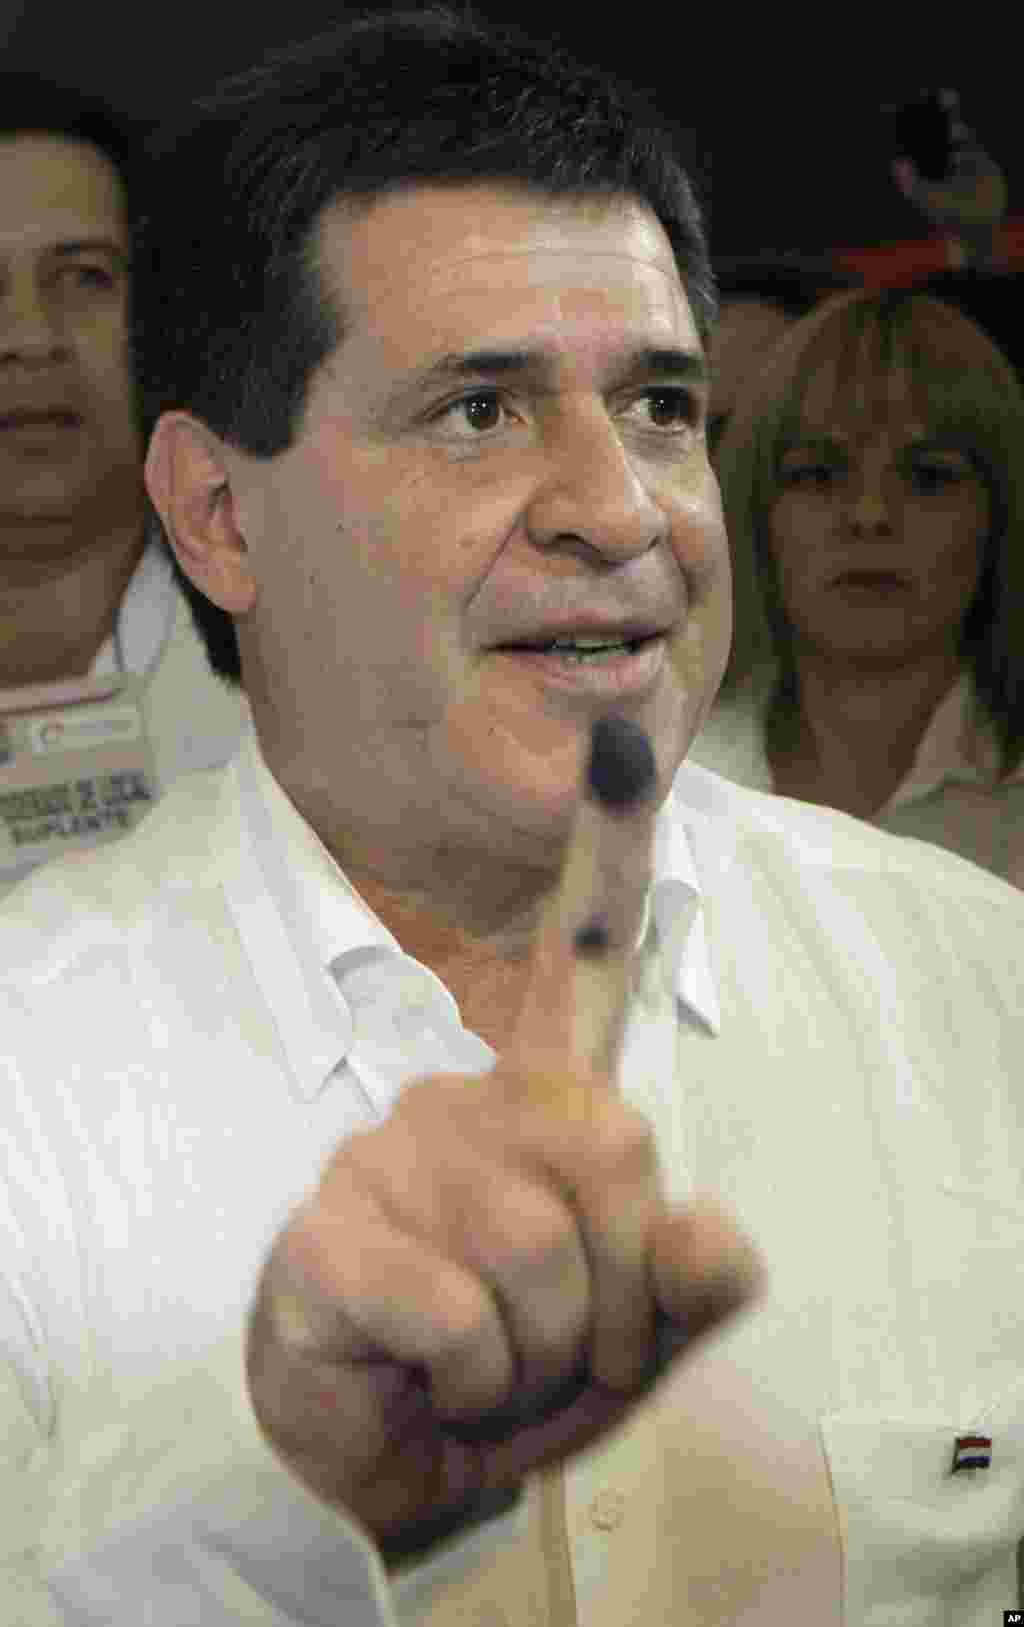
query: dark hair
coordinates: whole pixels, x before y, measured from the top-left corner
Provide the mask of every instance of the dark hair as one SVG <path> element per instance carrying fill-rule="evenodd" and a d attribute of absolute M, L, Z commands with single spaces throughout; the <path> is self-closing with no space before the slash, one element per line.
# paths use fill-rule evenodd
<path fill-rule="evenodd" d="M 277 51 L 197 99 L 186 116 L 159 131 L 151 149 L 160 171 L 135 342 L 144 389 L 144 425 L 148 439 L 162 411 L 186 410 L 224 441 L 256 457 L 269 458 L 288 448 L 299 431 L 311 376 L 344 337 L 345 321 L 321 279 L 315 251 L 324 208 L 345 197 L 359 210 L 384 195 L 420 184 L 520 183 L 551 199 L 631 196 L 652 208 L 671 241 L 702 342 L 706 344 L 718 309 L 700 209 L 669 126 L 633 88 L 514 28 L 438 4 L 420 9 L 363 12 L 333 30 Z M 234 621 L 195 588 L 174 560 L 215 671 L 235 683 L 242 677 Z M 159 518 L 147 500 L 149 522 L 163 536 Z"/>
<path fill-rule="evenodd" d="M 29 135 L 47 135 L 91 146 L 107 158 L 119 177 L 127 227 L 134 254 L 143 212 L 152 208 L 147 146 L 153 126 L 103 100 L 36 72 L 19 70 L 0 72 L 0 139 Z M 128 323 L 131 332 L 134 313 L 133 278 L 129 278 Z M 141 424 L 142 406 L 139 384 L 136 377 L 134 391 L 137 419 Z"/>

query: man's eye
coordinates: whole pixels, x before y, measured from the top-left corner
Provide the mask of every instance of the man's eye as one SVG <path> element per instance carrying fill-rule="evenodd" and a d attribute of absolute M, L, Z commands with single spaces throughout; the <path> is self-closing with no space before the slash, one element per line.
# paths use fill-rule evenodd
<path fill-rule="evenodd" d="M 667 412 L 671 419 L 670 426 L 655 421 L 655 427 L 660 429 L 668 427 L 675 429 L 696 424 L 700 415 L 699 404 L 691 392 L 681 387 L 660 386 L 646 390 L 639 399 L 653 406 L 658 419 Z"/>
<path fill-rule="evenodd" d="M 496 427 L 493 422 L 480 422 L 477 414 L 470 410 L 482 408 L 484 416 L 491 417 L 496 411 L 503 410 L 500 405 L 499 394 L 496 390 L 477 390 L 472 393 L 450 403 L 436 415 L 435 421 L 451 420 L 458 411 L 465 411 L 467 415 L 463 421 L 478 431 L 486 431 Z"/>
<path fill-rule="evenodd" d="M 679 428 L 693 425 L 699 416 L 699 407 L 691 393 L 683 388 L 658 387 L 646 390 L 638 400 L 653 410 L 654 428 L 678 434 Z M 500 393 L 495 390 L 477 390 L 450 403 L 436 415 L 436 421 L 443 421 L 460 412 L 464 414 L 463 421 L 477 432 L 477 437 L 500 426 L 495 415 L 505 410 L 500 401 Z M 668 424 L 656 421 L 666 416 L 670 419 Z"/>

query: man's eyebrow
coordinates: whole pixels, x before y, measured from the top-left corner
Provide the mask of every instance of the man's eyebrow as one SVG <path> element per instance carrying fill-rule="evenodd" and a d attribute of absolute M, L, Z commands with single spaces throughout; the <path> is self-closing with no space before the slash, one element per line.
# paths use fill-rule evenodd
<path fill-rule="evenodd" d="M 420 393 L 449 381 L 482 375 L 503 376 L 521 376 L 531 373 L 541 376 L 554 376 L 555 360 L 548 351 L 514 348 L 448 353 L 399 382 L 397 393 L 404 396 L 411 392 Z M 710 382 L 709 365 L 703 354 L 685 349 L 644 347 L 628 352 L 617 370 L 622 375 L 652 374 L 679 377 L 706 385 Z"/>

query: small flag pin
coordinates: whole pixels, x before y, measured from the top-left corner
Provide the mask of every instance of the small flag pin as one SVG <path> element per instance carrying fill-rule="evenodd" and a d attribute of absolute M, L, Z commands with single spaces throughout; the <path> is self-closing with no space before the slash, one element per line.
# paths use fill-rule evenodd
<path fill-rule="evenodd" d="M 956 1438 L 951 1473 L 955 1473 L 967 1469 L 986 1468 L 990 1466 L 992 1442 L 991 1438 L 978 1435 L 967 1435 Z"/>

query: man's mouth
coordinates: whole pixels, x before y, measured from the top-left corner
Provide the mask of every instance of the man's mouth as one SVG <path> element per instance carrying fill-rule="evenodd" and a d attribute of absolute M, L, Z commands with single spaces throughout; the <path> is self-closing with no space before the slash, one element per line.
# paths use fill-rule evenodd
<path fill-rule="evenodd" d="M 582 636 L 578 638 L 562 639 L 546 643 L 525 643 L 497 647 L 506 652 L 525 652 L 556 656 L 569 662 L 586 663 L 607 660 L 615 656 L 632 655 L 654 638 L 626 640 L 596 639 Z"/>
<path fill-rule="evenodd" d="M 642 639 L 612 642 L 604 639 L 599 646 L 587 647 L 590 641 L 559 641 L 555 644 L 498 646 L 494 652 L 513 662 L 522 671 L 561 687 L 607 698 L 645 692 L 655 681 L 661 672 L 668 634 L 658 633 Z"/>
<path fill-rule="evenodd" d="M 56 411 L 54 412 L 20 412 L 9 414 L 0 414 L 0 430 L 14 430 L 40 428 L 61 429 L 68 429 L 77 427 L 81 421 L 77 415 L 68 411 Z"/>

